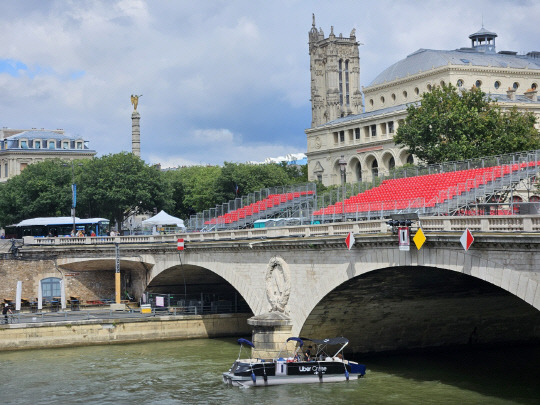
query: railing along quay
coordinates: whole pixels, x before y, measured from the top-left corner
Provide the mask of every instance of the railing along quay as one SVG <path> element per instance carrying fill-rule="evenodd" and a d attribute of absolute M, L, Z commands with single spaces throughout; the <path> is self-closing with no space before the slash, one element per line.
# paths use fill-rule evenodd
<path fill-rule="evenodd" d="M 97 237 L 69 238 L 44 238 L 24 237 L 24 245 L 54 246 L 87 245 L 134 244 L 157 243 L 176 243 L 178 238 L 182 238 L 186 242 L 198 242 L 252 239 L 267 239 L 289 237 L 309 237 L 339 235 L 345 235 L 351 232 L 355 234 L 370 234 L 385 233 L 390 232 L 385 220 L 373 220 L 369 221 L 353 221 L 311 225 L 302 225 L 289 227 L 257 228 L 208 232 L 199 232 L 163 235 L 135 236 Z M 413 228 L 421 226 L 424 231 L 431 232 L 456 232 L 463 231 L 467 228 L 472 231 L 501 233 L 516 232 L 531 233 L 540 232 L 540 215 L 509 215 L 507 216 L 494 216 L 448 217 L 444 216 L 422 217 L 414 224 Z"/>

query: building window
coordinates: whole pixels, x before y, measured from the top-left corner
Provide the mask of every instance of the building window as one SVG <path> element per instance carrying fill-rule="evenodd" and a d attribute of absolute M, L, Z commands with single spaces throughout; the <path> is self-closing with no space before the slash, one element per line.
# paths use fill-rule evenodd
<path fill-rule="evenodd" d="M 393 101 L 397 100 L 396 99 L 396 97 L 395 93 L 391 93 L 393 94 L 391 96 Z"/>
<path fill-rule="evenodd" d="M 443 87 L 445 86 L 445 81 L 443 80 L 440 81 L 440 86 Z"/>
<path fill-rule="evenodd" d="M 412 155 L 409 155 L 407 158 L 406 163 L 408 164 L 412 164 L 410 165 L 414 164 L 414 159 Z"/>
<path fill-rule="evenodd" d="M 77 142 L 76 144 L 76 148 L 79 149 L 83 149 L 83 143 L 81 142 Z"/>
<path fill-rule="evenodd" d="M 391 157 L 389 160 L 388 164 L 389 170 L 391 170 L 395 168 L 395 161 L 394 157 Z"/>
<path fill-rule="evenodd" d="M 5 163 L 4 168 L 4 177 L 8 177 L 8 163 Z"/>
<path fill-rule="evenodd" d="M 460 78 L 457 82 L 457 84 L 458 88 L 459 88 L 463 87 L 464 83 L 465 82 L 461 79 Z"/>
<path fill-rule="evenodd" d="M 350 104 L 349 99 L 349 62 L 347 59 L 345 62 L 345 91 L 346 95 L 345 100 L 347 106 L 351 105 Z"/>
<path fill-rule="evenodd" d="M 375 177 L 373 178 L 378 177 L 378 163 L 376 159 L 375 159 L 372 164 L 372 176 Z"/>
<path fill-rule="evenodd" d="M 42 294 L 43 300 L 51 300 L 61 296 L 61 289 L 60 278 L 49 277 L 51 278 L 46 278 L 41 281 Z"/>
<path fill-rule="evenodd" d="M 532 196 L 529 198 L 529 202 L 540 202 L 540 196 L 532 195 L 534 196 Z"/>
<path fill-rule="evenodd" d="M 392 121 L 390 121 L 386 124 L 388 124 L 388 132 L 390 133 L 394 133 L 394 122 Z"/>
<path fill-rule="evenodd" d="M 55 141 L 49 141 L 48 145 L 48 149 L 55 149 L 56 145 L 55 146 Z"/>
<path fill-rule="evenodd" d="M 513 85 L 513 89 L 516 90 L 519 88 L 519 84 L 518 82 L 514 82 Z"/>
<path fill-rule="evenodd" d="M 339 136 L 338 132 L 334 132 L 333 134 L 334 138 L 334 143 L 337 144 L 338 142 Z"/>
<path fill-rule="evenodd" d="M 34 143 L 34 148 L 36 149 L 40 149 L 41 147 L 41 141 L 39 140 L 35 140 Z"/>
<path fill-rule="evenodd" d="M 356 166 L 356 173 L 358 182 L 361 182 L 362 180 L 362 168 L 360 162 L 358 162 L 358 164 Z"/>
<path fill-rule="evenodd" d="M 69 149 L 69 141 L 64 141 L 62 144 L 62 149 Z"/>
<path fill-rule="evenodd" d="M 500 82 L 499 81 L 495 81 L 494 86 L 495 89 L 499 89 L 500 85 Z"/>
<path fill-rule="evenodd" d="M 374 137 L 377 135 L 376 127 L 375 123 L 374 125 L 371 125 L 370 128 L 371 132 L 371 136 Z"/>
<path fill-rule="evenodd" d="M 374 103 L 372 98 L 371 100 L 370 98 L 369 102 L 372 107 Z"/>
<path fill-rule="evenodd" d="M 432 88 L 431 84 L 429 84 L 427 85 L 427 89 L 430 93 L 432 89 Z"/>
<path fill-rule="evenodd" d="M 419 93 L 419 89 L 417 86 L 414 90 L 416 95 L 420 94 Z"/>
<path fill-rule="evenodd" d="M 480 80 L 476 80 L 475 85 L 477 88 L 480 88 L 482 84 L 482 81 Z"/>
<path fill-rule="evenodd" d="M 344 142 L 345 140 L 345 133 L 344 131 L 340 131 L 339 134 L 340 142 Z"/>
<path fill-rule="evenodd" d="M 380 97 L 381 103 L 383 103 L 384 105 L 385 101 L 385 97 L 383 96 Z"/>
<path fill-rule="evenodd" d="M 28 149 L 28 144 L 27 140 L 21 140 L 20 143 L 20 147 L 24 149 Z"/>
<path fill-rule="evenodd" d="M 533 90 L 536 90 L 537 88 L 537 83 L 533 83 L 531 86 L 532 91 Z"/>
<path fill-rule="evenodd" d="M 343 106 L 343 77 L 342 67 L 343 61 L 341 60 L 340 59 L 338 63 L 338 67 L 339 87 L 339 92 L 340 106 Z"/>
<path fill-rule="evenodd" d="M 360 139 L 360 128 L 356 128 L 354 129 L 355 133 L 355 139 L 358 140 Z"/>

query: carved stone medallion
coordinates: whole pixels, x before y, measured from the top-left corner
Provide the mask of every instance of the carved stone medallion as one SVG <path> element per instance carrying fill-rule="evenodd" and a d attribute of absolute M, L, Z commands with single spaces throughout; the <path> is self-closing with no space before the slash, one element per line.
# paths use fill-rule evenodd
<path fill-rule="evenodd" d="M 286 262 L 280 256 L 276 256 L 271 258 L 267 267 L 265 278 L 267 298 L 271 306 L 270 312 L 275 311 L 284 312 L 289 299 L 291 286 L 290 279 L 290 271 Z"/>

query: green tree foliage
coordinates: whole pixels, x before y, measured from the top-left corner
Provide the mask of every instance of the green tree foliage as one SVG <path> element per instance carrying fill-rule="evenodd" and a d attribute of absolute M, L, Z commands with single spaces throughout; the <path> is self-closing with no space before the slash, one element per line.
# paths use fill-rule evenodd
<path fill-rule="evenodd" d="M 463 91 L 459 91 L 451 85 L 436 86 L 432 91 L 422 95 L 421 103 L 407 107 L 407 117 L 404 124 L 399 127 L 394 140 L 398 145 L 407 147 L 410 152 L 428 164 L 448 161 L 461 160 L 492 155 L 516 152 L 540 148 L 540 137 L 538 131 L 534 128 L 535 118 L 532 113 L 520 113 L 515 108 L 507 112 L 502 112 L 499 106 L 478 88 Z"/>
<path fill-rule="evenodd" d="M 166 188 L 159 169 L 147 165 L 139 158 L 130 153 L 123 152 L 104 156 L 89 161 L 85 161 L 79 177 L 80 184 L 79 199 L 77 210 L 82 215 L 90 217 L 101 216 L 119 223 L 123 221 L 125 213 L 137 207 L 141 211 L 152 211 L 154 207 L 161 209 L 168 203 L 171 197 L 170 193 Z"/>
<path fill-rule="evenodd" d="M 77 202 L 76 213 L 78 217 L 103 217 L 115 222 L 122 222 L 128 212 L 138 211 L 152 212 L 154 208 L 158 210 L 164 209 L 171 214 L 183 218 L 225 202 L 236 197 L 235 186 L 238 185 L 238 197 L 265 188 L 307 182 L 307 171 L 281 164 L 256 165 L 227 163 L 223 166 L 191 166 L 163 172 L 146 164 L 140 159 L 129 153 L 120 153 L 92 159 L 66 163 L 59 160 L 50 160 L 30 165 L 21 174 L 0 185 L 0 225 L 5 226 L 30 218 L 41 216 L 71 216 L 71 186 L 73 179 L 77 185 Z"/>
<path fill-rule="evenodd" d="M 59 160 L 50 160 L 30 165 L 19 175 L 12 178 L 0 187 L 0 221 L 2 226 L 10 225 L 24 219 L 43 216 L 69 216 L 71 211 L 71 192 L 72 168 Z"/>
<path fill-rule="evenodd" d="M 217 166 L 188 166 L 165 172 L 164 176 L 172 194 L 172 200 L 170 213 L 181 218 L 186 218 L 190 215 L 203 210 L 214 206 L 222 202 L 218 197 L 216 182 L 221 173 L 221 167 Z"/>

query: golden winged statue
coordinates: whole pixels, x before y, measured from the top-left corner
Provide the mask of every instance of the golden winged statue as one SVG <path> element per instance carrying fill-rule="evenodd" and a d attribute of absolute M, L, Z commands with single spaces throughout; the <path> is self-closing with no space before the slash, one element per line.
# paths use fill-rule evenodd
<path fill-rule="evenodd" d="M 140 97 L 143 95 L 133 95 L 132 93 L 131 98 L 131 103 L 134 107 L 134 111 L 138 110 L 137 109 L 139 96 Z"/>

